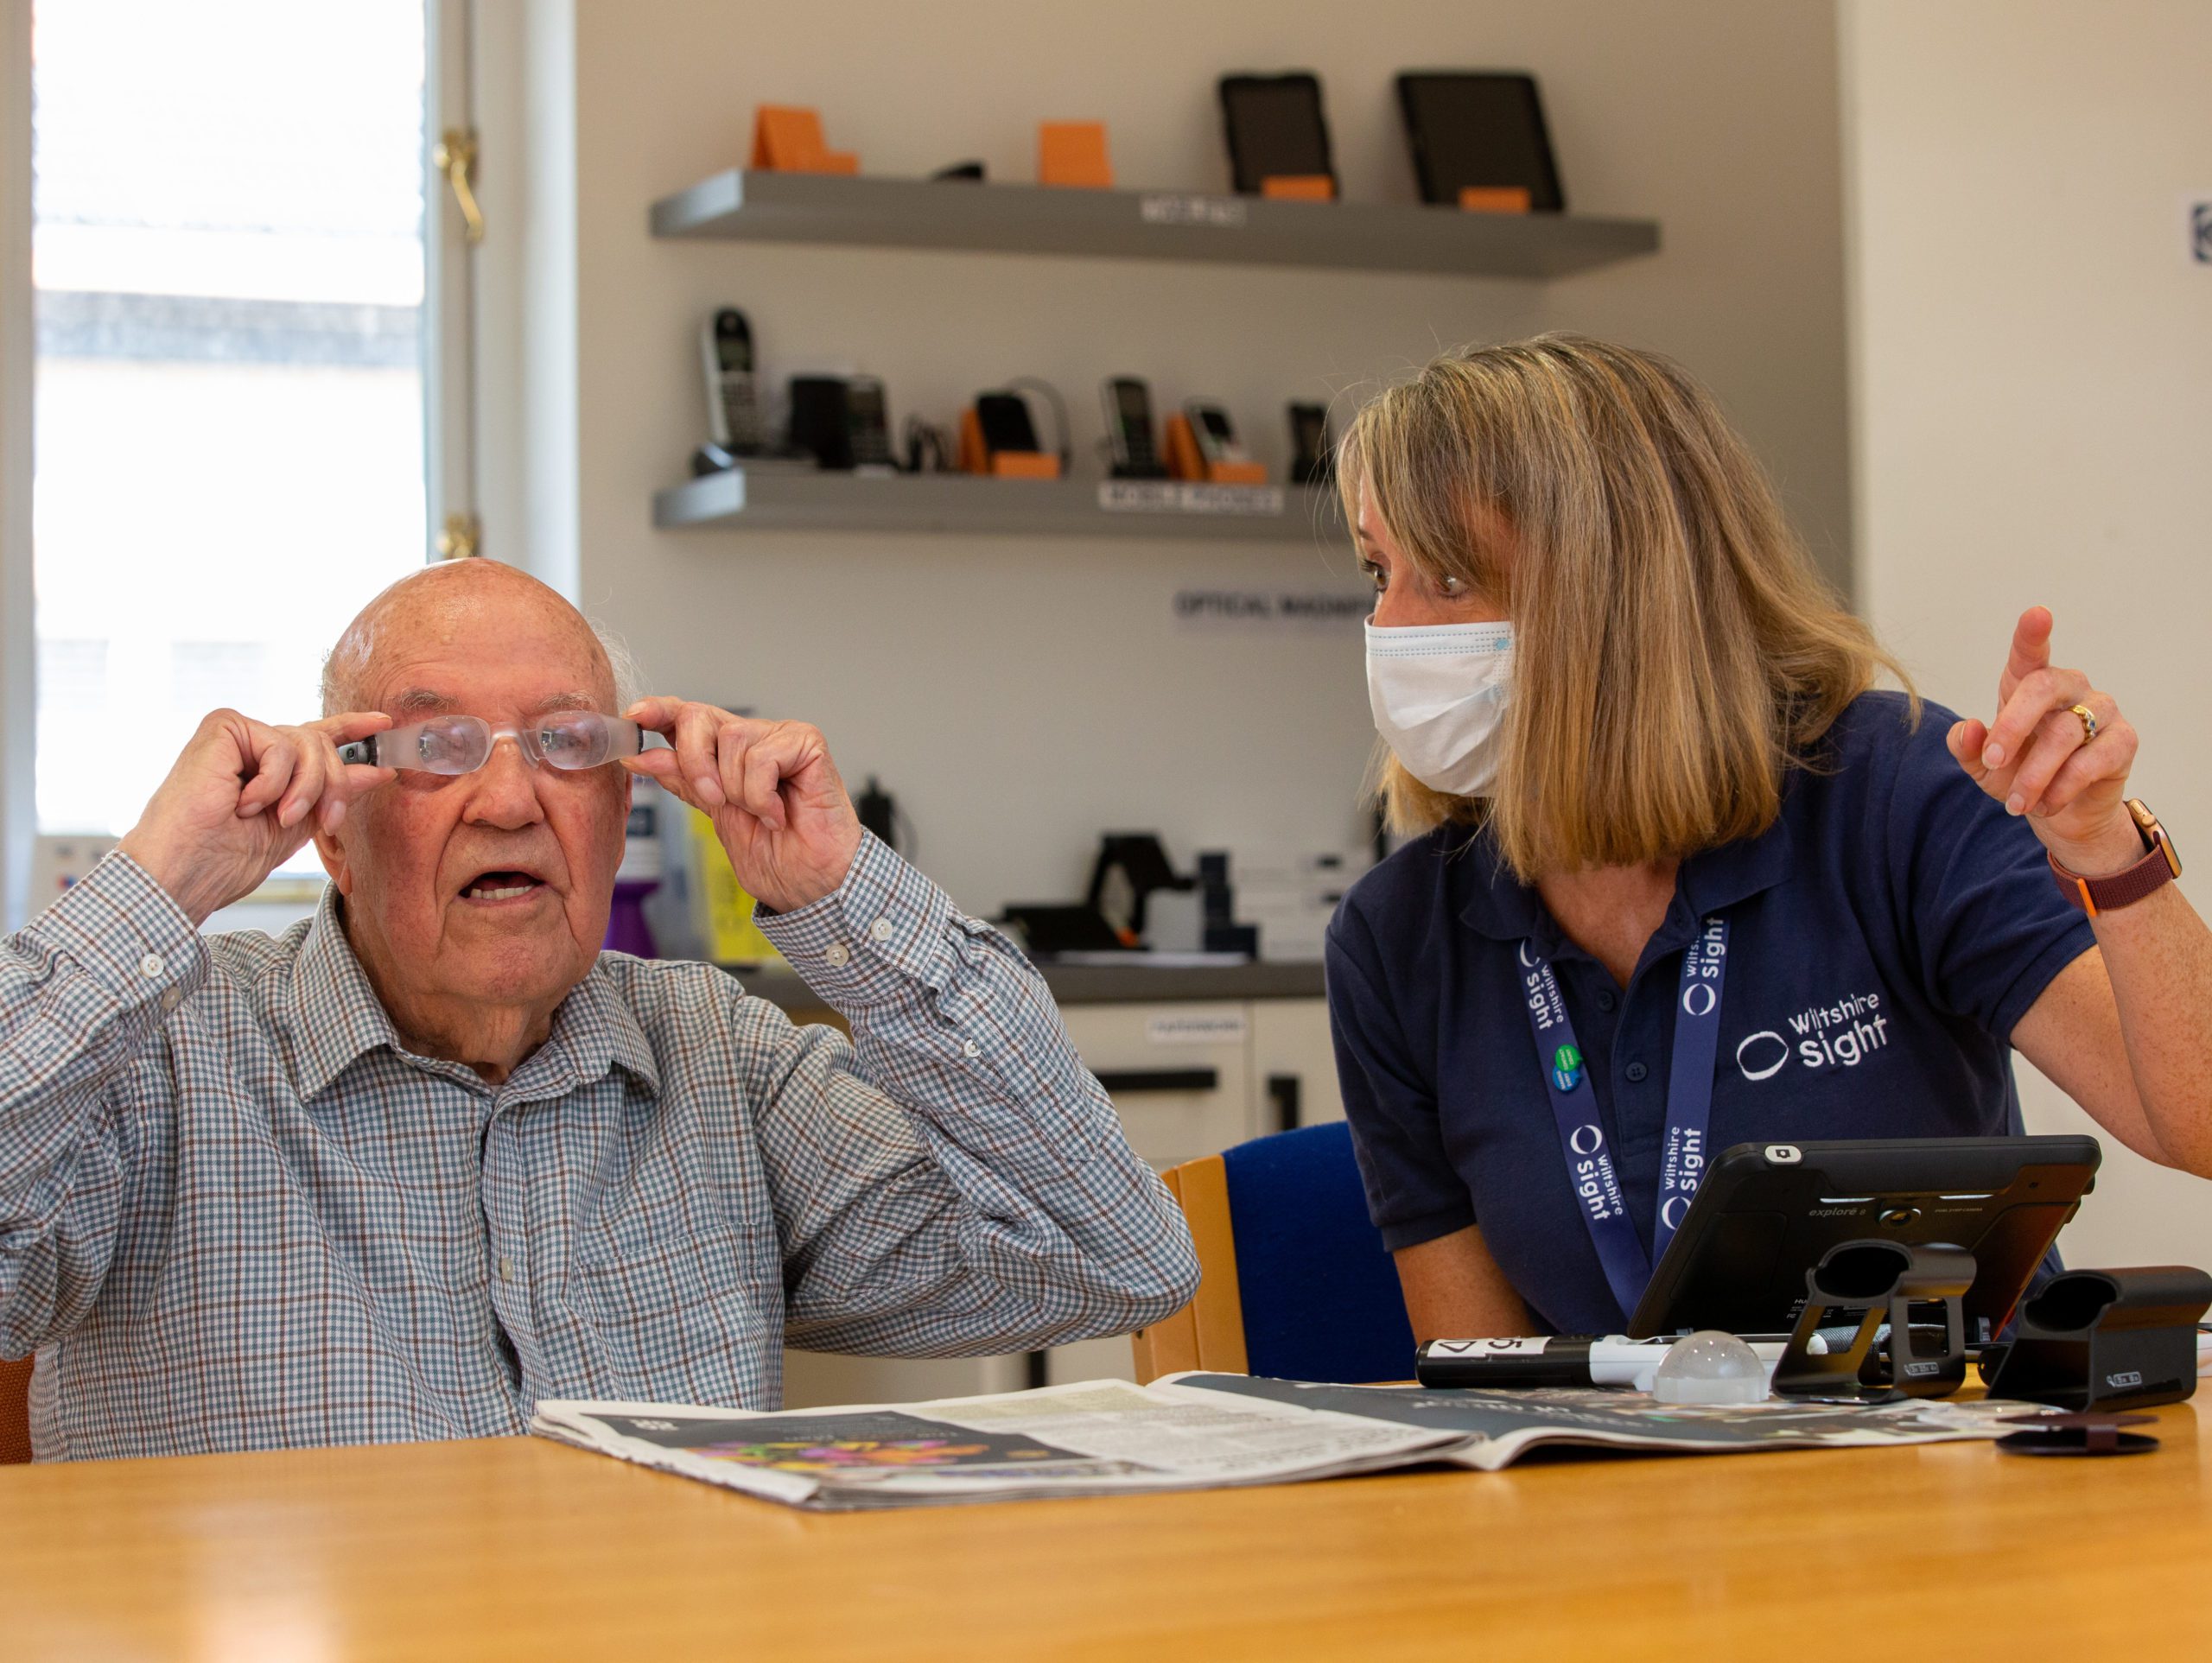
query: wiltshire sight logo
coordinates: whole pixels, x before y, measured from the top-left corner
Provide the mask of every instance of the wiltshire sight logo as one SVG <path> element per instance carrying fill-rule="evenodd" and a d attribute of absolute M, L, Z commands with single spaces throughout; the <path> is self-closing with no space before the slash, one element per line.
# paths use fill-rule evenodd
<path fill-rule="evenodd" d="M 1556 1049 L 1553 1061 L 1553 1079 L 1561 1093 L 1571 1093 L 1581 1082 L 1584 1073 L 1584 1060 L 1578 1048 L 1572 1044 L 1562 1044 Z"/>

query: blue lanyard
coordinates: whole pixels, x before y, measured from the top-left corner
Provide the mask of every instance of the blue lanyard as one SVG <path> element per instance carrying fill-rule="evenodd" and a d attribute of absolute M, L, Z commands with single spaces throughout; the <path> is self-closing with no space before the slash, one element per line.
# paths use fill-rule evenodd
<path fill-rule="evenodd" d="M 1683 954 L 1668 1098 L 1668 1121 L 1650 1254 L 1637 1235 L 1600 1121 L 1592 1087 L 1554 970 L 1529 941 L 1519 949 L 1526 1003 L 1569 1177 L 1611 1289 L 1624 1316 L 1632 1315 L 1656 1264 L 1673 1238 L 1709 1160 L 1707 1137 L 1712 1099 L 1728 930 L 1726 921 L 1716 916 L 1703 920 L 1698 937 Z"/>

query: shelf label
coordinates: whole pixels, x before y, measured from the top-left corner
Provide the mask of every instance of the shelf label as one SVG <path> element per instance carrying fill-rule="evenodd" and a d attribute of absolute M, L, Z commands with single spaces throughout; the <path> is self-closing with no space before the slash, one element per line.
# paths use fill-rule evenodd
<path fill-rule="evenodd" d="M 1179 629 L 1204 632 L 1244 629 L 1317 631 L 1354 633 L 1374 608 L 1374 593 L 1363 583 L 1357 589 L 1300 593 L 1217 589 L 1185 589 L 1173 596 L 1174 619 Z"/>
<path fill-rule="evenodd" d="M 1213 1044 L 1241 1044 L 1247 1038 L 1248 1021 L 1242 1012 L 1161 1014 L 1150 1017 L 1147 1024 L 1147 1038 L 1153 1045 Z"/>
<path fill-rule="evenodd" d="M 1193 225 L 1232 230 L 1243 230 L 1247 222 L 1247 205 L 1242 198 L 1179 194 L 1143 194 L 1139 198 L 1138 206 L 1141 221 L 1146 225 Z"/>
<path fill-rule="evenodd" d="M 1107 479 L 1099 483 L 1097 502 L 1101 511 L 1114 512 L 1279 517 L 1285 512 L 1285 493 L 1281 486 L 1220 486 L 1170 481 Z"/>

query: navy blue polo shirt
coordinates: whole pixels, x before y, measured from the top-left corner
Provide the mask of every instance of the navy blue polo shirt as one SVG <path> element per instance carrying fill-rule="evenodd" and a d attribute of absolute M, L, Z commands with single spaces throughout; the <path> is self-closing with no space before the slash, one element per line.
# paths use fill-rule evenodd
<path fill-rule="evenodd" d="M 1853 701 L 1823 742 L 1820 771 L 1792 770 L 1777 822 L 1765 832 L 1683 861 L 1672 904 L 1623 991 L 1598 961 L 1564 937 L 1536 892 L 1502 869 L 1486 835 L 1447 826 L 1400 849 L 1349 891 L 1328 933 L 1327 988 L 1343 1095 L 1373 1216 L 1389 1247 L 1402 1249 L 1480 1222 L 1485 1245 L 1538 1320 L 1554 1332 L 1604 1334 L 1624 1324 L 1570 1184 L 1524 1003 L 1517 949 L 1528 939 L 1554 963 L 1639 1237 L 1651 1241 L 1681 956 L 1704 916 L 1724 915 L 1730 930 L 1708 1145 L 1821 1139 L 2007 1135 L 2020 1129 L 2008 1037 L 2058 970 L 2094 944 L 2089 922 L 2056 892 L 2040 841 L 1967 778 L 1944 746 L 1953 713 L 1929 704 L 1916 730 L 1902 695 L 1871 692 Z"/>

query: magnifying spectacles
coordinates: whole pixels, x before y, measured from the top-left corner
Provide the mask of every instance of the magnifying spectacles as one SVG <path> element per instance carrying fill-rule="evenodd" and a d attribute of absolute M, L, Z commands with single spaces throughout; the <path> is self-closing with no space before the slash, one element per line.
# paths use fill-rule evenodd
<path fill-rule="evenodd" d="M 391 730 L 338 747 L 341 762 L 455 776 L 476 771 L 487 764 L 499 739 L 514 739 L 528 762 L 569 771 L 582 771 L 644 752 L 648 733 L 636 722 L 588 711 L 569 711 L 548 715 L 525 727 L 494 727 L 482 718 L 468 715 L 446 715 Z"/>

